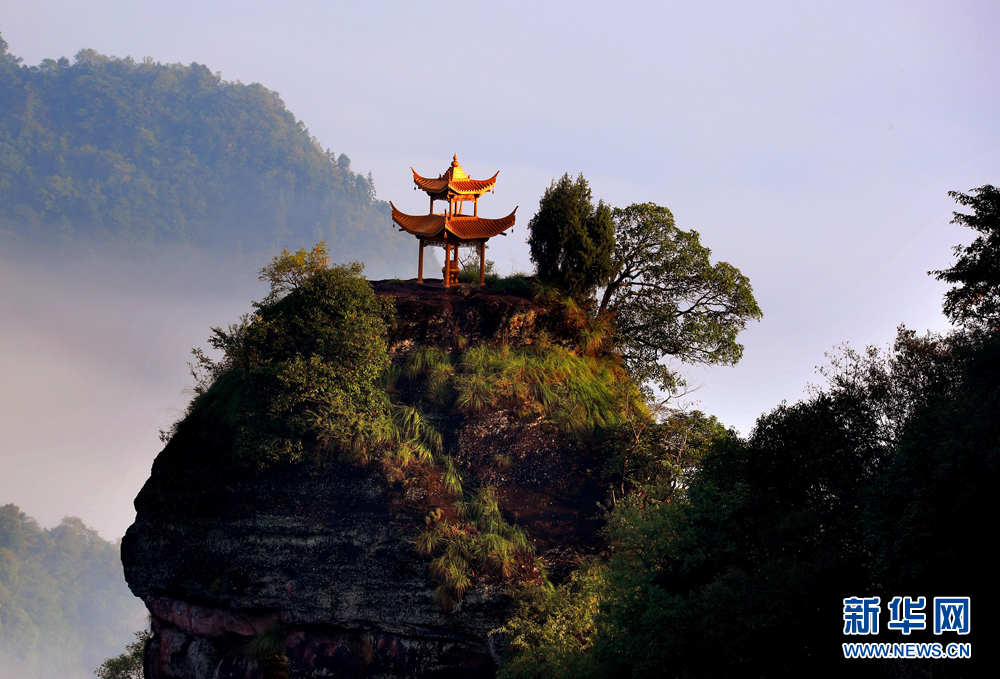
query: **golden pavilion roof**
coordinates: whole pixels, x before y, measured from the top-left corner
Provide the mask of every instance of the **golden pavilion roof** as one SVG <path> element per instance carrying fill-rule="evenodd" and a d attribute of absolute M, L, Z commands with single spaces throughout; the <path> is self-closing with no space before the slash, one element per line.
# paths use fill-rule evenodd
<path fill-rule="evenodd" d="M 390 202 L 393 222 L 407 232 L 420 238 L 433 240 L 448 239 L 446 232 L 457 241 L 479 241 L 494 237 L 514 226 L 516 209 L 506 217 L 495 219 L 489 219 L 476 216 L 439 214 L 409 215 L 401 212 Z"/>
<path fill-rule="evenodd" d="M 411 167 L 414 183 L 420 189 L 432 195 L 444 195 L 448 193 L 459 195 L 480 195 L 492 190 L 495 186 L 499 172 L 495 173 L 491 178 L 484 180 L 475 180 L 468 176 L 462 168 L 455 154 L 449 168 L 437 178 L 429 178 L 421 176 Z"/>

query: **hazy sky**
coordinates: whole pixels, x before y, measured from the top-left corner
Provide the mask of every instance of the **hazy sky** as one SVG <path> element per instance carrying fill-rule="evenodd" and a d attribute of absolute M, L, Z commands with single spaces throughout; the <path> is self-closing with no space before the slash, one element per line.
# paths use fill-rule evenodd
<path fill-rule="evenodd" d="M 999 3 L 991 2 L 908 2 L 462 3 L 196 2 L 2 1 L 0 29 L 12 52 L 32 64 L 90 47 L 107 54 L 207 65 L 228 80 L 257 81 L 276 91 L 325 147 L 350 155 L 354 170 L 373 172 L 379 196 L 415 213 L 427 205 L 412 189 L 409 165 L 426 175 L 442 172 L 454 152 L 476 178 L 500 170 L 498 190 L 480 206 L 486 216 L 503 216 L 517 204 L 519 223 L 511 237 L 495 239 L 489 254 L 503 270 L 530 268 L 524 229 L 545 186 L 562 172 L 584 173 L 598 196 L 615 205 L 651 201 L 671 207 L 680 227 L 700 231 L 704 244 L 748 275 L 766 317 L 743 334 L 746 355 L 739 367 L 690 371 L 705 386 L 693 396 L 703 408 L 747 434 L 756 416 L 785 399 L 796 401 L 833 344 L 888 343 L 900 322 L 919 330 L 946 328 L 939 310 L 943 287 L 925 273 L 950 264 L 950 246 L 971 240 L 971 232 L 948 224 L 954 204 L 945 193 L 1000 181 Z M 157 450 L 156 434 L 184 403 L 186 351 L 205 338 L 208 325 L 229 322 L 255 291 L 221 280 L 195 302 L 168 291 L 185 287 L 183 275 L 147 290 L 124 282 L 136 273 L 83 275 L 89 287 L 38 277 L 38 287 L 17 286 L 34 275 L 27 263 L 4 263 L 1 317 L 18 321 L 0 331 L 4 380 L 0 392 L 0 502 L 13 501 L 48 525 L 75 513 L 110 538 L 121 534 L 132 518 L 130 503 Z M 66 333 L 86 335 L 87 342 L 68 342 Z"/>

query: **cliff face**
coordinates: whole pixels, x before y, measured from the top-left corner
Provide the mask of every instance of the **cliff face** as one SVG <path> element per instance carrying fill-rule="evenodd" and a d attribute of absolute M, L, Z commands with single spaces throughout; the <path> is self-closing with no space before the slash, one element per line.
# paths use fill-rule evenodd
<path fill-rule="evenodd" d="M 219 467 L 186 449 L 179 435 L 157 456 L 151 476 L 136 499 L 137 518 L 121 544 L 128 586 L 149 608 L 155 635 L 146 656 L 147 677 L 195 679 L 263 676 L 264 670 L 246 661 L 246 641 L 278 629 L 291 677 L 493 677 L 499 660 L 500 638 L 490 633 L 503 623 L 511 597 L 501 581 L 479 576 L 459 604 L 446 612 L 436 597 L 428 571 L 428 559 L 417 556 L 413 541 L 425 524 L 427 486 L 390 483 L 376 469 L 346 462 L 276 466 L 262 472 Z M 599 469 L 551 424 L 494 408 L 473 417 L 453 417 L 443 424 L 445 443 L 468 483 L 494 485 L 505 520 L 525 528 L 536 552 L 555 578 L 582 554 L 597 550 L 595 517 L 602 494 Z M 563 312 L 558 304 L 484 292 L 467 295 L 438 288 L 374 283 L 377 294 L 394 296 L 399 317 L 388 338 L 394 361 L 402 361 L 416 348 L 430 345 L 450 350 L 492 341 L 514 346 L 532 343 L 541 334 L 553 342 L 567 341 Z M 501 469 L 483 462 L 499 454 L 512 461 Z"/>

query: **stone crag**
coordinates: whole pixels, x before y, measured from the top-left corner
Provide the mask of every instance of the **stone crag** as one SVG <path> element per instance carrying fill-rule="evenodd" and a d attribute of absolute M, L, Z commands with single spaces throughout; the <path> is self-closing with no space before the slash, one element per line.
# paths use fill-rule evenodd
<path fill-rule="evenodd" d="M 247 640 L 277 628 L 283 637 L 290 677 L 394 677 L 485 678 L 495 676 L 503 641 L 493 631 L 503 623 L 511 598 L 501 583 L 481 579 L 450 612 L 442 608 L 428 574 L 428 560 L 416 555 L 413 540 L 423 524 L 420 490 L 389 484 L 377 470 L 349 463 L 273 467 L 264 472 L 220 470 L 185 447 L 183 436 L 177 435 L 156 459 L 150 477 L 135 501 L 137 518 L 122 542 L 122 557 L 129 586 L 148 606 L 155 634 L 146 654 L 146 676 L 155 679 L 207 679 L 264 676 L 240 654 Z M 595 519 L 603 490 L 598 471 L 551 424 L 520 419 L 505 411 L 492 411 L 475 418 L 460 418 L 445 436 L 452 454 L 467 480 L 495 485 L 505 517 L 527 529 L 537 553 L 556 579 L 583 554 L 599 549 Z M 401 360 L 416 347 L 429 345 L 456 350 L 482 342 L 529 344 L 542 332 L 550 342 L 569 341 L 559 304 L 485 292 L 470 294 L 428 286 L 374 283 L 377 294 L 394 296 L 399 316 L 388 338 L 394 360 Z M 500 450 L 516 461 L 507 471 L 499 471 L 480 462 Z"/>

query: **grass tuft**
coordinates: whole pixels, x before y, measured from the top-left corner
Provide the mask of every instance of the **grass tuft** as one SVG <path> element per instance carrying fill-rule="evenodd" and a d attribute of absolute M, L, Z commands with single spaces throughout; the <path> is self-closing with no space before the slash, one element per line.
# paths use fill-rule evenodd
<path fill-rule="evenodd" d="M 476 415 L 492 408 L 514 410 L 523 414 L 547 417 L 569 436 L 587 437 L 597 428 L 620 422 L 627 407 L 641 403 L 641 396 L 621 369 L 609 359 L 579 355 L 565 348 L 550 344 L 543 347 L 524 347 L 515 349 L 482 345 L 465 352 L 457 363 L 453 380 L 455 410 L 467 415 Z"/>
<path fill-rule="evenodd" d="M 466 500 L 456 502 L 456 507 L 464 523 L 455 523 L 436 517 L 428 517 L 429 527 L 416 538 L 417 553 L 434 557 L 430 565 L 431 576 L 437 583 L 436 596 L 446 610 L 460 602 L 464 594 L 471 586 L 473 577 L 477 572 L 503 580 L 511 579 L 516 573 L 521 562 L 530 560 L 532 552 L 527 536 L 522 528 L 507 523 L 502 516 L 494 489 L 487 487 Z"/>

